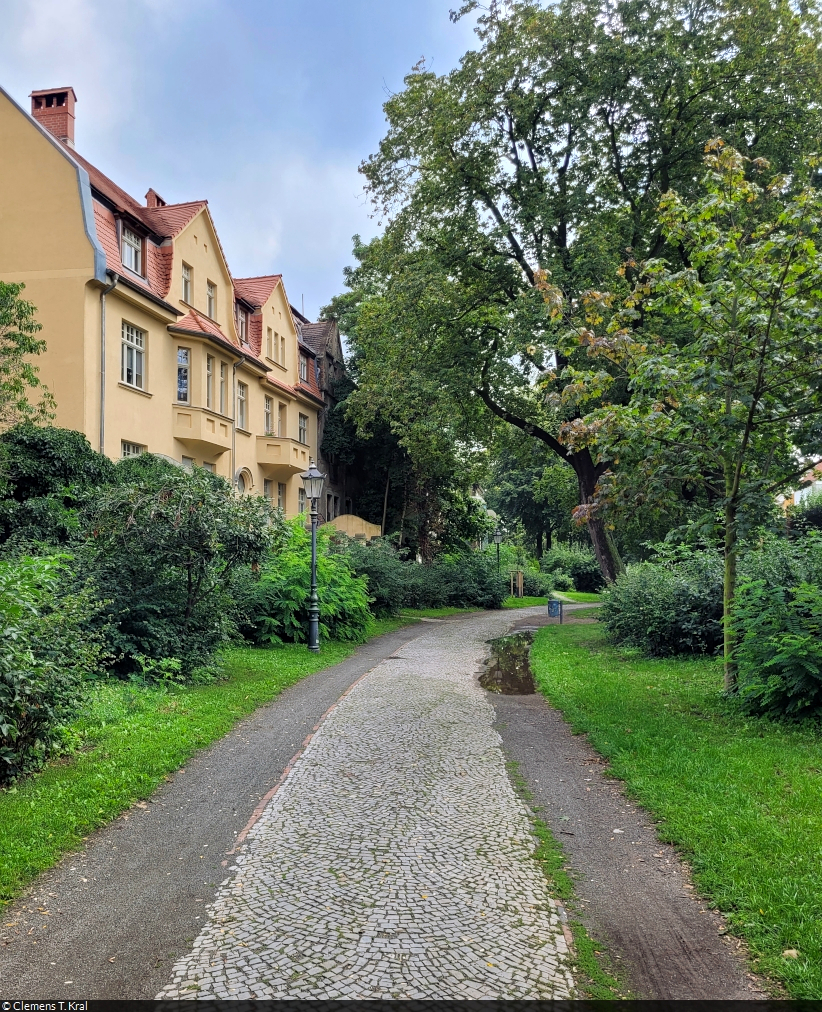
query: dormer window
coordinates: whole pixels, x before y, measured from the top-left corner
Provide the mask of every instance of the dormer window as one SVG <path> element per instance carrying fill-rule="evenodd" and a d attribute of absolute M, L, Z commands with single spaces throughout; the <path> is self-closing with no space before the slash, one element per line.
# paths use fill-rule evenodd
<path fill-rule="evenodd" d="M 239 339 L 243 343 L 247 343 L 247 311 L 241 307 L 239 303 L 235 303 L 235 309 L 236 327 Z"/>
<path fill-rule="evenodd" d="M 302 382 L 308 383 L 308 357 L 304 354 L 301 353 L 299 357 L 299 377 Z"/>
<path fill-rule="evenodd" d="M 143 238 L 129 229 L 123 226 L 122 234 L 121 257 L 124 267 L 140 275 L 143 274 Z"/>

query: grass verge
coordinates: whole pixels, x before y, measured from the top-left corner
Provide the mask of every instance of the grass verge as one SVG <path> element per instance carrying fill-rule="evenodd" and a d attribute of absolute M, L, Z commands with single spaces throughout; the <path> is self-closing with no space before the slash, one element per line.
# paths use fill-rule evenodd
<path fill-rule="evenodd" d="M 545 823 L 537 815 L 538 810 L 531 805 L 533 797 L 516 762 L 507 762 L 509 774 L 517 794 L 528 804 L 536 845 L 534 856 L 548 882 L 551 893 L 562 902 L 568 914 L 574 941 L 574 950 L 571 960 L 571 971 L 578 990 L 577 998 L 619 1000 L 633 997 L 619 971 L 614 966 L 604 947 L 591 938 L 584 925 L 577 917 L 577 899 L 573 879 L 568 870 L 565 854 Z"/>
<path fill-rule="evenodd" d="M 818 725 L 785 725 L 743 715 L 721 694 L 721 667 L 715 659 L 646 660 L 607 645 L 600 626 L 549 626 L 537 632 L 530 659 L 540 690 L 610 763 L 610 774 L 624 781 L 630 794 L 658 819 L 658 837 L 677 846 L 691 864 L 696 888 L 724 914 L 731 932 L 747 942 L 752 969 L 782 987 L 795 999 L 817 999 L 822 993 L 822 731 Z M 795 959 L 782 954 L 791 949 L 799 953 Z"/>
<path fill-rule="evenodd" d="M 458 614 L 464 614 L 481 611 L 482 609 L 475 608 L 453 607 L 444 607 L 440 608 L 418 609 L 403 609 L 400 613 L 401 617 L 406 619 L 427 618 L 440 618 Z"/>
<path fill-rule="evenodd" d="M 524 597 L 520 598 L 512 597 L 508 597 L 503 603 L 502 607 L 505 609 L 513 609 L 537 606 L 547 606 L 548 597 Z"/>
<path fill-rule="evenodd" d="M 39 873 L 52 866 L 63 853 L 77 848 L 89 833 L 110 821 L 136 801 L 149 796 L 164 778 L 182 766 L 193 753 L 227 734 L 237 722 L 305 676 L 342 661 L 356 650 L 356 644 L 326 642 L 318 655 L 301 646 L 291 645 L 278 649 L 233 648 L 225 653 L 227 679 L 210 685 L 194 687 L 142 687 L 122 682 L 106 682 L 93 687 L 86 710 L 71 729 L 79 749 L 0 793 L 0 904 L 5 904 Z M 408 618 L 376 621 L 371 631 L 372 638 L 408 624 Z"/>
<path fill-rule="evenodd" d="M 567 591 L 564 592 L 554 591 L 555 596 L 562 600 L 574 603 L 597 603 L 603 600 L 602 595 L 598 593 Z"/>

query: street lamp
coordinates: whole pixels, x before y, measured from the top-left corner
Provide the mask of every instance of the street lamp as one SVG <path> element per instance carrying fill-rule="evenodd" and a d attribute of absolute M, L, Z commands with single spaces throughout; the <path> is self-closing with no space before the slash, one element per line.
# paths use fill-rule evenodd
<path fill-rule="evenodd" d="M 493 539 L 496 545 L 498 577 L 500 574 L 500 545 L 504 537 L 502 529 L 498 527 L 493 536 Z"/>
<path fill-rule="evenodd" d="M 317 591 L 317 569 L 316 536 L 318 517 L 318 510 L 317 505 L 322 493 L 325 476 L 315 466 L 313 458 L 309 458 L 309 469 L 300 475 L 305 491 L 306 497 L 310 502 L 311 540 L 311 582 L 309 602 L 309 626 L 308 649 L 314 652 L 319 652 L 319 605 Z"/>

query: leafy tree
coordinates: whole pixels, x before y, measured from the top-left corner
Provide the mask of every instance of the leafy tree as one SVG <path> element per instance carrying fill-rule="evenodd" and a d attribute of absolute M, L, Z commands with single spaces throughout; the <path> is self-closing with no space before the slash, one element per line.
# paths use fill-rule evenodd
<path fill-rule="evenodd" d="M 655 211 L 661 194 L 674 187 L 685 200 L 696 192 L 703 143 L 721 132 L 749 157 L 769 157 L 777 168 L 789 171 L 819 135 L 820 35 L 817 5 L 763 0 L 720 0 L 687 6 L 662 0 L 563 0 L 545 7 L 533 0 L 495 3 L 479 19 L 480 47 L 448 75 L 437 76 L 419 64 L 385 106 L 389 127 L 377 153 L 362 166 L 374 204 L 387 223 L 384 235 L 354 248 L 358 266 L 346 276 L 352 294 L 344 311 L 357 307 L 358 390 L 352 396 L 352 409 L 365 418 L 378 411 L 404 431 L 420 419 L 482 441 L 490 434 L 489 414 L 543 441 L 576 474 L 580 504 L 590 504 L 610 461 L 594 459 L 587 445 L 568 446 L 559 438 L 563 424 L 577 416 L 571 398 L 551 399 L 575 383 L 567 368 L 587 366 L 586 349 L 575 348 L 568 357 L 557 345 L 552 319 L 591 287 L 631 285 L 632 272 L 620 283 L 615 273 L 629 248 L 637 260 L 664 254 L 678 263 L 678 244 L 670 245 Z M 621 567 L 618 554 L 603 517 L 591 509 L 583 514 L 604 575 L 612 581 Z M 627 399 L 627 388 L 609 384 L 610 400 Z M 480 7 L 471 1 L 456 16 Z"/>
<path fill-rule="evenodd" d="M 822 312 L 822 251 L 819 246 L 822 192 L 806 183 L 790 189 L 781 175 L 759 184 L 745 176 L 748 167 L 761 177 L 769 170 L 766 160 L 750 161 L 718 140 L 709 146 L 704 196 L 689 203 L 671 191 L 663 199 L 660 220 L 667 242 L 680 248 L 688 265 L 679 269 L 657 258 L 638 266 L 639 277 L 633 293 L 602 334 L 584 327 L 571 336 L 593 355 L 625 370 L 632 393 L 631 405 L 599 408 L 568 430 L 569 445 L 593 445 L 646 485 L 646 495 L 674 480 L 710 489 L 712 505 L 706 518 L 719 530 L 724 548 L 724 644 L 726 689 L 733 692 L 736 682 L 734 606 L 741 529 L 750 518 L 761 518 L 764 502 L 772 509 L 775 494 L 792 486 L 822 453 L 822 355 L 818 337 Z M 693 339 L 681 345 L 654 334 L 653 315 L 685 321 Z M 598 390 L 596 369 L 592 369 L 592 384 Z"/>
<path fill-rule="evenodd" d="M 8 283 L 0 281 L 0 426 L 5 427 L 24 421 L 43 422 L 54 417 L 54 399 L 39 378 L 37 367 L 31 361 L 31 357 L 42 353 L 46 346 L 45 341 L 34 336 L 43 328 L 35 319 L 36 308 L 19 296 L 26 285 L 19 283 Z M 37 390 L 41 396 L 39 402 L 33 405 L 29 399 L 31 392 Z"/>

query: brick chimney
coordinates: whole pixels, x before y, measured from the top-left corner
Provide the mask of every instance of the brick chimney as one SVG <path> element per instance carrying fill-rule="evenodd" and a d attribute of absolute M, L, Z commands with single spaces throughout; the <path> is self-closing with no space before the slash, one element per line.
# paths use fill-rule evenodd
<path fill-rule="evenodd" d="M 30 96 L 32 104 L 31 109 L 32 116 L 46 129 L 56 137 L 74 148 L 74 132 L 76 95 L 71 87 L 33 91 Z"/>
<path fill-rule="evenodd" d="M 162 207 L 166 206 L 166 201 L 151 187 L 145 196 L 146 202 L 146 206 L 150 208 Z"/>

